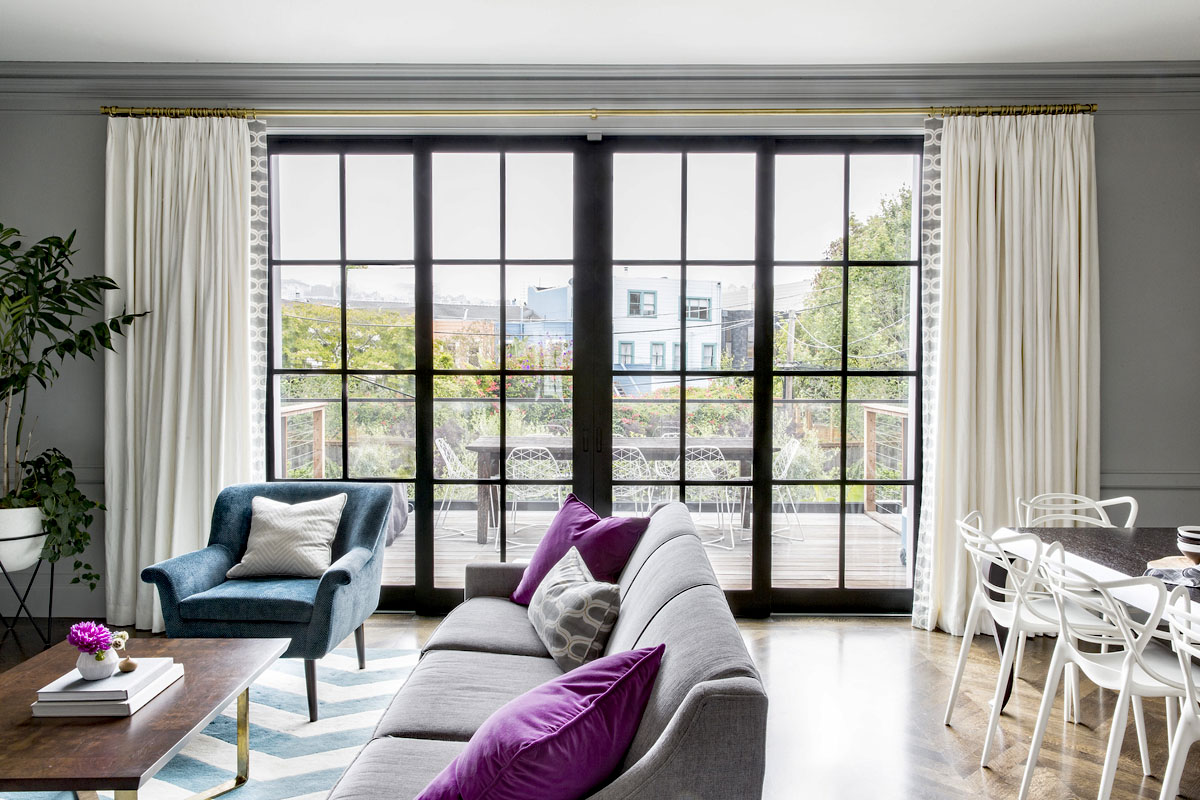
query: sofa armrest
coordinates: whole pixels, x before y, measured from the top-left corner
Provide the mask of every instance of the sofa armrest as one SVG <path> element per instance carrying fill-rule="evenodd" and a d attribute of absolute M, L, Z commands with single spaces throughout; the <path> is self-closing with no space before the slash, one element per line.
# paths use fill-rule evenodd
<path fill-rule="evenodd" d="M 524 575 L 526 564 L 506 562 L 504 563 L 467 563 L 465 574 L 465 599 L 469 600 L 474 597 L 508 597 L 515 591 Z"/>
<path fill-rule="evenodd" d="M 162 602 L 173 606 L 190 596 L 211 589 L 226 580 L 226 573 L 235 563 L 233 554 L 221 545 L 211 545 L 202 549 L 146 567 L 141 572 L 141 581 L 157 585 Z"/>

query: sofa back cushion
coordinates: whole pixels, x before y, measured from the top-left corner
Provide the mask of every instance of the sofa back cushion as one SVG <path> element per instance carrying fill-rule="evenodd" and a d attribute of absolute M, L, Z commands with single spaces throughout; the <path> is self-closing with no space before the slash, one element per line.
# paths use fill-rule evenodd
<path fill-rule="evenodd" d="M 647 561 L 661 545 L 672 539 L 682 536 L 689 536 L 699 542 L 691 515 L 682 503 L 675 502 L 661 506 L 653 512 L 648 525 L 626 563 L 617 582 L 624 596 L 636 581 Z"/>
<path fill-rule="evenodd" d="M 665 644 L 665 652 L 654 688 L 644 710 L 640 725 L 621 768 L 627 769 L 645 755 L 662 734 L 690 691 L 699 683 L 727 678 L 744 677 L 761 680 L 742 639 L 721 588 L 710 585 L 701 585 L 683 591 L 668 601 L 654 616 L 634 644 L 635 649 Z"/>
<path fill-rule="evenodd" d="M 627 586 L 621 600 L 621 611 L 608 642 L 607 652 L 612 653 L 632 649 L 651 621 L 663 606 L 682 592 L 700 585 L 719 586 L 699 538 L 691 535 L 678 535 L 664 539 L 644 561 L 635 580 Z"/>

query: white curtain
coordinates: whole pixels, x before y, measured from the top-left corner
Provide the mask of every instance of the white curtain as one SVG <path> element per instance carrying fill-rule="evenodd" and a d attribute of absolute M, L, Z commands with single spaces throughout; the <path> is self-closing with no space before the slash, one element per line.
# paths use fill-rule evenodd
<path fill-rule="evenodd" d="M 1090 115 L 1045 116 L 955 117 L 945 119 L 942 155 L 942 268 L 932 430 L 926 431 L 930 460 L 924 479 L 922 541 L 917 566 L 926 565 L 928 575 L 916 579 L 915 624 L 961 634 L 972 588 L 967 562 L 956 533 L 955 520 L 978 508 L 990 529 L 1015 522 L 1015 497 L 1062 490 L 1097 497 L 1099 486 L 1099 348 L 1097 222 L 1093 127 Z"/>
<path fill-rule="evenodd" d="M 244 119 L 113 119 L 108 122 L 105 269 L 121 288 L 120 297 L 109 297 L 109 314 L 123 307 L 151 313 L 134 324 L 129 335 L 105 361 L 105 457 L 107 622 L 163 630 L 162 618 L 154 588 L 139 580 L 142 567 L 204 547 L 214 499 L 222 487 L 249 479 L 251 458 L 250 367 L 250 137 Z"/>

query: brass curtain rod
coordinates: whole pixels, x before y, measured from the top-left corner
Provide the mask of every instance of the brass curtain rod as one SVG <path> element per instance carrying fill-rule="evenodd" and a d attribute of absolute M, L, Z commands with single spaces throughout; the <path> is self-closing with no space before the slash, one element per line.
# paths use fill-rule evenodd
<path fill-rule="evenodd" d="M 1098 104 L 1049 104 L 1037 105 L 824 108 L 601 108 L 447 109 L 296 109 L 126 107 L 102 106 L 100 112 L 111 117 L 230 117 L 252 119 L 276 117 L 391 117 L 400 118 L 439 117 L 581 117 L 596 121 L 599 117 L 802 116 L 882 116 L 886 115 L 959 116 L 1046 115 L 1096 113 Z"/>

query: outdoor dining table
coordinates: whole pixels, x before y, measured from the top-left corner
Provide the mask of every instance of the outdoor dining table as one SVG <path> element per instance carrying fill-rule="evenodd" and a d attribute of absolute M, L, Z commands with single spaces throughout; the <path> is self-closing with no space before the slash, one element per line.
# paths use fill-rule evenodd
<path fill-rule="evenodd" d="M 686 448 L 718 448 L 726 460 L 738 464 L 740 477 L 750 477 L 753 457 L 753 442 L 751 437 L 699 437 L 687 436 Z M 680 457 L 680 437 L 637 437 L 613 436 L 612 448 L 637 448 L 648 461 L 674 461 Z M 573 437 L 556 435 L 521 435 L 505 437 L 504 459 L 516 448 L 541 447 L 548 449 L 556 459 L 571 463 Z M 466 445 L 467 450 L 478 454 L 477 463 L 478 477 L 484 481 L 494 480 L 500 475 L 501 459 L 500 436 L 482 436 Z M 481 483 L 478 487 L 477 518 L 477 543 L 487 543 L 491 487 Z M 751 507 L 743 498 L 742 509 L 742 528 L 750 528 Z"/>
<path fill-rule="evenodd" d="M 1044 545 L 1057 541 L 1063 545 L 1066 563 L 1098 581 L 1113 581 L 1144 575 L 1148 562 L 1168 556 L 1180 555 L 1176 545 L 1177 528 L 1110 528 L 1075 526 L 1055 528 L 1033 528 L 1007 527 L 997 530 L 995 535 L 998 545 L 1011 555 L 1024 559 L 1033 558 L 1035 545 L 1029 541 L 1004 542 L 1002 538 L 1016 534 L 1034 534 Z M 1135 609 L 1148 613 L 1153 610 L 1156 595 L 1144 588 L 1133 587 L 1114 591 L 1113 596 Z M 1008 629 L 996 625 L 996 643 L 1002 651 L 1008 636 Z M 1003 702 L 1007 704 L 1012 688 L 1011 671 Z M 989 577 L 1002 585 L 1004 579 L 1003 570 L 998 573 Z M 1190 589 L 1193 599 L 1200 602 L 1200 589 Z"/>

